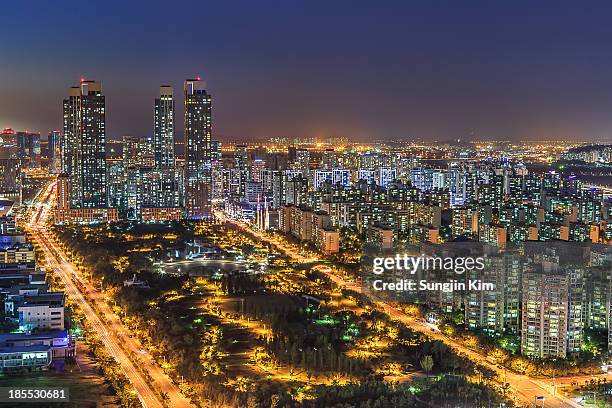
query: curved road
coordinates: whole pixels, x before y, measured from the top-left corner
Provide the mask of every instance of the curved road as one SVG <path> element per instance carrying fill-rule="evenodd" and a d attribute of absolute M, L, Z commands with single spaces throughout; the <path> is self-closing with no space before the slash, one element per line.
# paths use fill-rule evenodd
<path fill-rule="evenodd" d="M 386 302 L 374 297 L 370 294 L 366 294 L 376 305 L 393 319 L 402 322 L 412 329 L 422 333 L 432 338 L 443 342 L 458 352 L 464 354 L 471 360 L 485 366 L 497 373 L 500 378 L 505 378 L 510 385 L 511 391 L 527 406 L 533 406 L 535 397 L 544 396 L 546 408 L 581 408 L 579 404 L 572 400 L 559 395 L 551 395 L 552 385 L 545 381 L 531 378 L 527 376 L 514 373 L 490 363 L 485 356 L 470 349 L 438 332 L 432 331 L 431 326 L 419 321 L 408 315 Z M 311 263 L 319 260 L 297 254 L 294 250 L 285 243 L 276 239 L 272 239 L 265 234 L 251 229 L 244 223 L 230 218 L 220 211 L 215 211 L 215 216 L 219 219 L 230 223 L 262 240 L 274 245 L 284 252 L 287 256 L 301 263 Z M 332 272 L 331 268 L 323 264 L 316 267 L 339 287 L 362 293 L 361 283 L 350 282 Z M 564 379 L 569 380 L 570 376 Z"/>

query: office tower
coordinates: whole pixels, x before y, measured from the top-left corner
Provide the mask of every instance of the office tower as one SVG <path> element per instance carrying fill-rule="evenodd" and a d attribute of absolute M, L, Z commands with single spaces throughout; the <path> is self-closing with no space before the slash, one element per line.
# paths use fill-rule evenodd
<path fill-rule="evenodd" d="M 245 190 L 244 199 L 247 202 L 251 204 L 258 204 L 264 202 L 264 196 L 263 183 L 256 181 L 248 181 L 245 186 Z"/>
<path fill-rule="evenodd" d="M 567 275 L 556 273 L 549 263 L 545 263 L 542 270 L 525 273 L 522 280 L 522 311 L 521 334 L 521 354 L 541 358 L 565 358 L 567 347 L 567 336 L 569 289 L 569 279 Z"/>
<path fill-rule="evenodd" d="M 51 174 L 58 174 L 60 171 L 61 163 L 60 165 L 61 151 L 61 138 L 62 136 L 60 131 L 54 130 L 49 133 L 47 141 L 47 145 L 49 164 L 49 170 Z"/>
<path fill-rule="evenodd" d="M 153 207 L 160 208 L 174 208 L 179 209 L 182 205 L 183 190 L 182 173 L 181 169 L 175 168 L 169 168 L 167 169 L 159 170 L 155 172 L 153 179 L 156 184 L 156 200 Z"/>
<path fill-rule="evenodd" d="M 28 132 L 16 132 L 18 151 L 18 156 L 21 162 L 21 168 L 28 168 L 40 167 L 41 151 L 40 138 L 40 134 Z"/>
<path fill-rule="evenodd" d="M 184 134 L 185 144 L 185 196 L 186 216 L 191 219 L 202 219 L 211 217 L 211 144 L 212 120 L 211 97 L 205 89 L 205 83 L 199 79 L 189 79 L 184 82 L 184 100 L 185 108 L 184 112 L 185 124 Z"/>
<path fill-rule="evenodd" d="M 64 125 L 64 141 L 62 161 L 62 171 L 67 174 L 70 185 L 70 206 L 74 208 L 103 208 L 107 206 L 107 195 L 106 158 L 105 147 L 106 143 L 105 122 L 105 97 L 101 94 L 101 82 L 82 80 L 80 86 L 70 87 L 69 98 L 63 101 Z"/>
<path fill-rule="evenodd" d="M 154 114 L 154 142 L 155 168 L 169 168 L 174 167 L 175 163 L 174 134 L 174 105 L 173 89 L 171 86 L 163 85 L 160 88 L 160 97 L 155 99 Z"/>
<path fill-rule="evenodd" d="M 447 185 L 447 174 L 441 171 L 438 171 L 433 174 L 432 181 L 432 189 L 437 190 L 435 189 L 442 190 L 440 189 L 445 189 Z"/>
<path fill-rule="evenodd" d="M 245 172 L 235 168 L 231 168 L 229 171 L 229 189 L 228 193 L 233 196 L 239 198 L 243 194 L 244 190 L 243 186 L 246 179 L 241 175 Z"/>
<path fill-rule="evenodd" d="M 261 180 L 264 186 L 264 190 L 267 196 L 269 196 L 269 204 L 273 203 L 272 202 L 272 198 L 273 186 L 274 175 L 277 171 L 267 168 L 262 171 L 261 178 L 263 179 Z"/>

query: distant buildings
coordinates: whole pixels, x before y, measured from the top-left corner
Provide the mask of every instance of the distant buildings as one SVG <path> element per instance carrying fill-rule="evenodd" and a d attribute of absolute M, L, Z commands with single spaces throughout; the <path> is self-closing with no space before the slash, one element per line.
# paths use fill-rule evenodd
<path fill-rule="evenodd" d="M 40 168 L 41 164 L 41 142 L 39 133 L 16 131 L 12 129 L 8 128 L 0 132 L 0 197 L 12 199 L 20 199 L 21 180 L 21 174 L 22 170 L 28 170 Z"/>
<path fill-rule="evenodd" d="M 477 280 L 494 284 L 495 289 L 469 289 L 462 293 L 436 293 L 416 297 L 431 308 L 447 313 L 463 309 L 466 329 L 486 332 L 494 336 L 516 336 L 514 347 L 527 356 L 541 358 L 562 358 L 580 352 L 586 328 L 596 327 L 611 332 L 612 311 L 609 279 L 601 269 L 609 268 L 612 258 L 598 248 L 610 245 L 612 212 L 610 203 L 598 189 L 586 189 L 574 177 L 561 177 L 558 173 L 530 174 L 522 163 L 501 159 L 466 161 L 451 164 L 446 168 L 430 168 L 415 161 L 379 152 L 345 152 L 339 155 L 331 149 L 310 149 L 287 147 L 286 165 L 275 156 L 262 154 L 261 149 L 240 144 L 234 147 L 233 160 L 220 160 L 215 166 L 216 196 L 228 215 L 252 223 L 254 228 L 279 230 L 327 254 L 338 253 L 347 243 L 341 239 L 354 240 L 370 248 L 388 251 L 408 244 L 418 248 L 439 248 L 444 253 L 448 245 L 464 243 L 487 253 L 485 271 L 466 273 L 459 281 Z M 584 259 L 583 254 L 573 254 L 571 248 L 579 248 L 581 243 L 590 243 L 591 263 L 569 265 L 567 259 Z M 458 278 L 453 274 L 436 276 L 444 280 Z"/>
<path fill-rule="evenodd" d="M 50 174 L 59 174 L 61 170 L 61 144 L 62 136 L 60 131 L 55 130 L 48 133 L 47 144 L 47 153 L 49 165 L 49 170 Z"/>

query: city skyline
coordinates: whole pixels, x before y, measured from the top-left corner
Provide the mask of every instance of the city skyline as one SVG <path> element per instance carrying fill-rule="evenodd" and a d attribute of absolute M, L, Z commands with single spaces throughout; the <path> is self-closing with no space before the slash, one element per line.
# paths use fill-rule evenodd
<path fill-rule="evenodd" d="M 149 137 L 154 135 L 149 103 L 163 83 L 180 90 L 182 78 L 201 76 L 216 96 L 214 138 L 222 140 L 249 140 L 276 137 L 322 137 L 341 136 L 356 140 L 389 139 L 560 139 L 599 140 L 611 138 L 612 76 L 608 71 L 607 40 L 612 34 L 605 18 L 605 8 L 575 9 L 556 2 L 552 14 L 546 5 L 504 7 L 500 5 L 430 5 L 390 4 L 372 11 L 358 3 L 272 5 L 244 6 L 244 13 L 231 13 L 225 6 L 210 4 L 205 7 L 206 24 L 199 24 L 198 13 L 183 13 L 189 6 L 169 8 L 153 2 L 134 24 L 125 24 L 131 14 L 141 11 L 138 5 L 102 8 L 80 4 L 78 8 L 63 2 L 26 11 L 16 4 L 8 5 L 5 16 L 8 32 L 34 19 L 40 23 L 21 33 L 20 41 L 3 45 L 4 58 L 15 62 L 0 69 L 3 88 L 0 94 L 0 126 L 46 133 L 61 128 L 61 112 L 56 103 L 65 88 L 84 76 L 103 82 L 108 101 L 108 140 L 117 140 L 126 135 Z M 91 29 L 86 36 L 70 36 L 69 20 L 93 13 L 106 23 Z M 75 59 L 73 49 L 90 45 L 85 55 Z M 74 47 L 62 47 L 69 38 Z M 182 132 L 182 124 L 177 122 L 176 133 Z M 179 104 L 175 114 L 183 114 Z"/>
<path fill-rule="evenodd" d="M 551 408 L 612 407 L 612 76 L 610 52 L 612 4 L 582 6 L 567 2 L 369 2 L 357 1 L 247 2 L 78 2 L 59 1 L 4 5 L 0 78 L 0 403 L 45 406 L 174 408 L 207 407 L 257 408 L 372 407 Z"/>

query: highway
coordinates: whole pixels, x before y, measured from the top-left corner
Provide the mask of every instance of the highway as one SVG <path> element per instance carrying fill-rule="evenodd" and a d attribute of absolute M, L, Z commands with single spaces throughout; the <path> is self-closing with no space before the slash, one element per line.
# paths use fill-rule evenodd
<path fill-rule="evenodd" d="M 107 349 L 110 355 L 114 357 L 129 380 L 133 385 L 142 405 L 147 408 L 160 408 L 165 405 L 155 391 L 166 393 L 169 398 L 166 406 L 184 408 L 194 406 L 180 392 L 178 388 L 149 355 L 141 352 L 143 348 L 138 340 L 127 335 L 129 330 L 112 311 L 103 298 L 103 294 L 99 292 L 90 284 L 82 280 L 77 268 L 69 262 L 68 258 L 53 236 L 48 232 L 47 225 L 55 199 L 56 183 L 51 183 L 38 198 L 39 202 L 34 205 L 31 218 L 26 228 L 37 245 L 44 253 L 47 267 L 60 277 L 65 286 L 65 292 L 67 296 L 79 305 L 89 323 L 93 328 Z M 148 384 L 141 373 L 130 359 L 128 353 L 138 356 L 141 364 L 139 368 L 150 375 L 154 379 L 153 384 Z"/>
<path fill-rule="evenodd" d="M 406 314 L 392 305 L 373 296 L 368 293 L 364 293 L 382 310 L 395 320 L 401 322 L 413 330 L 424 334 L 433 339 L 442 341 L 458 353 L 463 354 L 471 360 L 480 364 L 492 370 L 502 379 L 509 383 L 511 392 L 526 406 L 533 407 L 536 396 L 543 396 L 546 408 L 555 408 L 582 407 L 578 403 L 561 395 L 551 395 L 552 385 L 546 380 L 539 380 L 515 373 L 490 363 L 485 356 L 460 344 L 437 331 L 433 331 L 431 326 Z M 215 215 L 218 219 L 231 223 L 239 228 L 252 234 L 261 240 L 276 246 L 292 259 L 300 263 L 310 263 L 318 261 L 311 256 L 303 256 L 296 252 L 295 248 L 277 239 L 272 239 L 265 234 L 248 228 L 247 224 L 230 218 L 220 211 L 215 211 Z M 317 269 L 323 273 L 339 287 L 362 293 L 361 283 L 351 282 L 333 272 L 329 266 L 323 265 L 315 265 Z M 565 377 L 556 381 L 567 382 L 579 378 L 584 381 L 583 377 Z"/>

